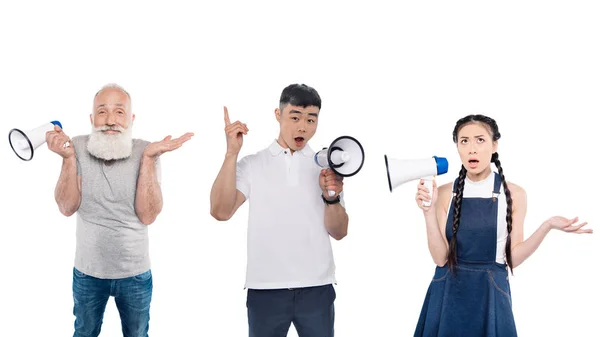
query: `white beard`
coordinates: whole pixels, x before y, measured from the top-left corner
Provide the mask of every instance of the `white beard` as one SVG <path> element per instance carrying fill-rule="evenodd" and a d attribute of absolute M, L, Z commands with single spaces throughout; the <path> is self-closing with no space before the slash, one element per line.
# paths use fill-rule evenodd
<path fill-rule="evenodd" d="M 124 129 L 118 126 L 104 126 L 100 127 L 93 127 L 87 145 L 87 149 L 91 155 L 103 160 L 110 160 L 123 159 L 129 157 L 132 152 L 132 129 L 131 127 Z M 120 133 L 114 134 L 106 134 L 102 133 L 102 130 L 109 130 L 109 129 L 121 131 Z"/>

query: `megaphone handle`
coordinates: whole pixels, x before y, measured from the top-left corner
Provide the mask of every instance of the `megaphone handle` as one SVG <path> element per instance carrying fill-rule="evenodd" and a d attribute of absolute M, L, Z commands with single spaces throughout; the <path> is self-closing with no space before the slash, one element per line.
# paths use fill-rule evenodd
<path fill-rule="evenodd" d="M 422 179 L 424 180 L 424 186 L 428 189 L 430 198 L 434 197 L 433 196 L 433 178 L 430 177 Z M 423 201 L 423 206 L 431 206 L 431 201 Z"/>
<path fill-rule="evenodd" d="M 328 194 L 331 198 L 332 197 L 335 195 L 335 191 L 331 190 L 328 190 Z"/>

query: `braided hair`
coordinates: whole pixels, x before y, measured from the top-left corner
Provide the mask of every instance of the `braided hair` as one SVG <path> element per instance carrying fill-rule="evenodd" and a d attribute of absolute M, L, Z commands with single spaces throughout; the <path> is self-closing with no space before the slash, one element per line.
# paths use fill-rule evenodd
<path fill-rule="evenodd" d="M 453 201 L 454 211 L 452 225 L 452 236 L 449 243 L 448 264 L 452 271 L 457 262 L 457 241 L 456 236 L 458 231 L 461 212 L 461 206 L 463 198 L 464 185 L 467 171 L 463 164 L 460 170 L 456 186 L 455 194 Z M 500 162 L 498 153 L 497 152 L 492 155 L 491 160 L 497 168 L 503 185 L 506 197 L 507 209 L 506 219 L 508 235 L 505 248 L 506 262 L 512 273 L 511 235 L 512 225 L 512 214 L 513 200 L 504 175 L 503 169 Z M 472 123 L 480 123 L 484 124 L 489 128 L 493 141 L 497 141 L 501 136 L 496 121 L 489 117 L 478 114 L 467 116 L 458 120 L 453 132 L 453 139 L 454 143 L 458 143 L 458 133 L 463 126 Z"/>

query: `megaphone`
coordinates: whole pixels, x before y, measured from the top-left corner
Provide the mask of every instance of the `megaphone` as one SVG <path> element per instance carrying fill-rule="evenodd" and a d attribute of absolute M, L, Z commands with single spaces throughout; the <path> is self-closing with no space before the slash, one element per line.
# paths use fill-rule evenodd
<path fill-rule="evenodd" d="M 316 153 L 314 157 L 316 164 L 323 168 L 330 169 L 338 175 L 345 177 L 353 176 L 361 170 L 364 162 L 364 151 L 362 145 L 355 138 L 348 136 L 341 136 L 334 140 L 328 148 L 324 148 Z M 329 196 L 335 196 L 335 191 L 328 191 Z"/>
<path fill-rule="evenodd" d="M 34 154 L 34 150 L 46 142 L 46 132 L 54 130 L 55 124 L 62 128 L 60 121 L 52 121 L 25 132 L 16 128 L 12 129 L 9 133 L 9 142 L 16 155 L 21 159 L 25 161 L 31 160 Z"/>
<path fill-rule="evenodd" d="M 405 160 L 388 158 L 388 156 L 384 155 L 390 192 L 400 185 L 413 180 L 420 179 L 424 179 L 425 186 L 432 192 L 432 182 L 435 176 L 447 173 L 448 169 L 448 162 L 446 158 L 434 156 L 430 158 Z M 424 201 L 423 206 L 430 206 L 431 202 Z"/>

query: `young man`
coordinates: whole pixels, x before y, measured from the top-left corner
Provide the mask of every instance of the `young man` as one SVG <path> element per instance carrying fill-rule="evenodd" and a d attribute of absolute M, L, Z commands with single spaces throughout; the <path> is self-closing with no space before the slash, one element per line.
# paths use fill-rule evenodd
<path fill-rule="evenodd" d="M 99 335 L 106 305 L 110 296 L 114 297 L 121 319 L 123 335 L 129 337 L 147 337 L 152 287 L 148 240 L 148 225 L 154 222 L 162 209 L 162 197 L 160 185 L 159 156 L 165 152 L 177 149 L 194 134 L 188 133 L 177 139 L 169 137 L 154 143 L 132 138 L 132 126 L 135 116 L 131 111 L 130 95 L 121 87 L 113 84 L 105 86 L 96 94 L 90 119 L 92 126 L 92 134 L 70 138 L 57 126 L 46 135 L 48 148 L 63 157 L 61 173 L 55 190 L 55 199 L 62 214 L 70 216 L 77 212 L 76 256 L 73 272 L 73 291 L 75 323 L 74 337 L 83 336 L 90 337 Z"/>
<path fill-rule="evenodd" d="M 230 122 L 227 108 L 224 109 L 227 141 L 227 150 L 224 162 L 211 190 L 211 215 L 219 221 L 229 220 L 245 201 L 249 199 L 248 252 L 246 283 L 249 332 L 250 337 L 275 336 L 286 336 L 292 322 L 300 337 L 330 337 L 334 335 L 335 266 L 329 236 L 339 241 L 347 235 L 348 219 L 341 196 L 343 183 L 342 179 L 330 170 L 322 170 L 314 161 L 314 151 L 307 145 L 317 128 L 322 100 L 316 90 L 303 84 L 291 84 L 283 90 L 275 116 L 280 125 L 279 137 L 266 148 L 254 154 L 246 156 L 238 162 L 238 155 L 248 128 L 241 121 Z M 330 197 L 327 190 L 335 190 L 335 195 Z"/>

